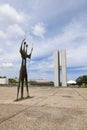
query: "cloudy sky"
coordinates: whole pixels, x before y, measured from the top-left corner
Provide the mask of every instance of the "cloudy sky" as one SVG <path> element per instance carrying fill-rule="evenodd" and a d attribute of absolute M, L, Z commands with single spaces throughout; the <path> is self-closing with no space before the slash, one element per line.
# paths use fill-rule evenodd
<path fill-rule="evenodd" d="M 18 77 L 21 63 L 21 57 L 19 51 L 20 46 L 23 39 L 26 38 L 27 44 L 29 45 L 28 50 L 28 52 L 30 52 L 32 47 L 33 47 L 33 51 L 31 61 L 28 58 L 27 63 L 29 79 L 45 79 L 54 80 L 54 58 L 53 54 L 55 50 L 57 50 L 61 51 L 62 49 L 66 49 L 67 61 L 67 80 L 75 79 L 82 75 L 86 75 L 87 73 L 87 1 L 85 0 L 0 0 L 0 76 L 14 77 Z"/>

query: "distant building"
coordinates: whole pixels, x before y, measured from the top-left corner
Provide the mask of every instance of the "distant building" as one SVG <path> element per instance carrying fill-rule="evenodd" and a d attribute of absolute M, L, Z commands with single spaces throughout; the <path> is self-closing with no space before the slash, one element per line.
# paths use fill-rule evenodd
<path fill-rule="evenodd" d="M 54 84 L 52 81 L 40 79 L 38 79 L 36 80 L 30 81 L 31 86 L 32 85 L 45 86 L 53 86 Z"/>
<path fill-rule="evenodd" d="M 67 81 L 67 85 L 76 85 L 76 81 L 72 80 L 68 80 L 70 81 Z"/>
<path fill-rule="evenodd" d="M 0 83 L 1 85 L 8 84 L 8 78 L 0 78 Z"/>
<path fill-rule="evenodd" d="M 39 83 L 49 83 L 50 81 L 49 80 L 39 79 L 34 80 Z"/>

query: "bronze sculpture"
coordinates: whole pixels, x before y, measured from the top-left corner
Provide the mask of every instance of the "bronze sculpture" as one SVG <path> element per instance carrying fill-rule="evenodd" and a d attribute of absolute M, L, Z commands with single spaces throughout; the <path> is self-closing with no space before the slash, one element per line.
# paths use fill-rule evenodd
<path fill-rule="evenodd" d="M 26 63 L 26 59 L 29 58 L 30 60 L 33 48 L 31 49 L 31 53 L 29 54 L 27 54 L 27 50 L 28 46 L 26 43 L 25 39 L 24 39 L 21 44 L 20 51 L 21 56 L 22 60 L 20 72 L 19 76 L 19 80 L 17 92 L 17 101 L 18 99 L 20 87 L 21 85 L 21 99 L 23 99 L 24 83 L 24 79 L 25 79 L 27 94 L 27 98 L 31 96 L 29 96 L 28 83 L 28 79 L 27 72 Z"/>

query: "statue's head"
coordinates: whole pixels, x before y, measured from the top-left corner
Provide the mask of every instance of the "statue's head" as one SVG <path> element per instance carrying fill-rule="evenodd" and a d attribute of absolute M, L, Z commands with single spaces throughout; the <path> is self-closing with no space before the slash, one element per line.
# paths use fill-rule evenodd
<path fill-rule="evenodd" d="M 28 45 L 25 46 L 28 47 Z"/>
<path fill-rule="evenodd" d="M 26 43 L 27 42 L 24 42 L 24 46 Z"/>

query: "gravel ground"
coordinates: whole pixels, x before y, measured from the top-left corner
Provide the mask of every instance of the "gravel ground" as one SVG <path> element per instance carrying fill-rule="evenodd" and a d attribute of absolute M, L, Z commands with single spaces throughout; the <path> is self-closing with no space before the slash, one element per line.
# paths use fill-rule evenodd
<path fill-rule="evenodd" d="M 0 87 L 0 130 L 87 130 L 87 89 L 85 88 L 65 88 L 45 87 L 33 87 L 29 89 L 31 98 L 20 100 L 16 102 L 17 101 L 13 101 L 16 99 L 16 93 L 17 88 L 15 87 Z M 24 97 L 26 97 L 26 90 L 24 93 Z"/>

